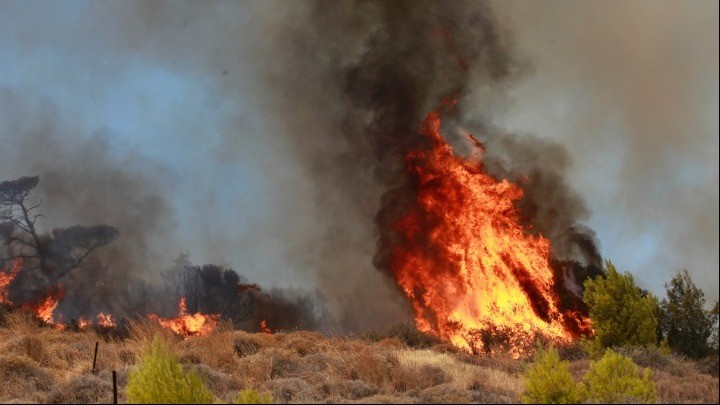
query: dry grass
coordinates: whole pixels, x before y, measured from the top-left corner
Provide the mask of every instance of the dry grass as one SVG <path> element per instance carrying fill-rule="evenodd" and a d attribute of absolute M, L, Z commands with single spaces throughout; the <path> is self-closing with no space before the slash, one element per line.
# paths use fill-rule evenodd
<path fill-rule="evenodd" d="M 507 356 L 471 357 L 443 344 L 432 344 L 419 341 L 409 334 L 387 338 L 366 338 L 329 337 L 313 332 L 299 332 L 270 334 L 253 334 L 222 327 L 210 335 L 182 340 L 152 322 L 138 321 L 131 324 L 129 337 L 122 340 L 108 338 L 91 331 L 62 331 L 41 327 L 31 319 L 20 314 L 9 314 L 0 332 L 0 402 L 107 403 L 111 398 L 111 370 L 118 370 L 120 401 L 124 402 L 124 387 L 142 347 L 157 335 L 173 346 L 185 367 L 197 369 L 205 378 L 218 402 L 231 402 L 240 391 L 248 387 L 271 393 L 276 403 L 326 402 L 343 403 L 511 403 L 520 400 L 524 362 Z M 654 368 L 659 401 L 675 403 L 700 402 L 718 402 L 718 378 L 703 370 L 713 369 L 712 362 L 699 363 L 645 349 L 629 348 L 623 351 L 640 365 Z M 587 369 L 589 361 L 574 351 L 568 353 L 571 372 L 579 378 Z M 92 356 L 96 340 L 100 342 L 96 374 L 92 373 Z"/>

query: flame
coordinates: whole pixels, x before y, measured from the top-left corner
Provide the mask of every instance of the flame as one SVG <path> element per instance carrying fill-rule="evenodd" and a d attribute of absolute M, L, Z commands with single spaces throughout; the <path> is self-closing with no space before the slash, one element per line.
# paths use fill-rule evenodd
<path fill-rule="evenodd" d="M 260 329 L 263 333 L 268 334 L 272 334 L 272 331 L 267 327 L 267 323 L 266 320 L 262 320 L 260 324 Z"/>
<path fill-rule="evenodd" d="M 84 329 L 92 325 L 92 322 L 89 320 L 83 317 L 80 317 L 77 321 L 77 325 L 79 329 Z"/>
<path fill-rule="evenodd" d="M 214 314 L 206 315 L 199 312 L 192 314 L 187 314 L 186 298 L 182 297 L 179 304 L 179 316 L 176 318 L 162 319 L 153 314 L 148 315 L 148 317 L 155 320 L 163 326 L 172 330 L 176 333 L 184 337 L 205 335 L 211 332 L 216 326 L 220 316 L 219 314 Z"/>
<path fill-rule="evenodd" d="M 14 304 L 9 300 L 9 292 L 7 289 L 9 285 L 17 275 L 22 270 L 23 260 L 21 259 L 14 259 L 9 269 L 7 264 L 3 266 L 2 271 L 0 271 L 0 304 L 4 303 L 10 305 Z"/>
<path fill-rule="evenodd" d="M 116 325 L 112 318 L 112 315 L 108 314 L 98 313 L 97 315 L 98 321 L 98 325 L 102 327 L 109 328 L 114 328 L 117 326 Z"/>
<path fill-rule="evenodd" d="M 54 316 L 54 312 L 59 302 L 64 295 L 64 290 L 61 285 L 50 290 L 44 298 L 34 303 L 27 303 L 22 305 L 22 308 L 33 313 L 41 320 L 45 323 L 50 325 L 54 325 L 59 329 L 63 329 L 64 325 L 61 324 L 61 320 L 56 323 Z"/>
<path fill-rule="evenodd" d="M 112 315 L 108 314 L 98 313 L 97 316 L 97 325 L 104 328 L 116 328 L 116 323 L 112 320 Z M 77 321 L 77 325 L 79 329 L 84 329 L 89 327 L 93 325 L 94 323 L 86 318 L 81 316 Z"/>
<path fill-rule="evenodd" d="M 519 222 L 519 215 L 514 203 L 523 196 L 523 189 L 507 180 L 496 180 L 485 173 L 481 161 L 481 149 L 468 159 L 457 157 L 440 132 L 440 112 L 431 112 L 420 127 L 420 135 L 428 141 L 428 149 L 410 151 L 406 158 L 406 169 L 416 183 L 417 199 L 405 214 L 391 224 L 400 241 L 392 249 L 390 266 L 401 288 L 410 299 L 414 308 L 416 324 L 419 330 L 437 336 L 473 353 L 488 350 L 487 335 L 501 333 L 512 354 L 519 355 L 539 336 L 555 341 L 566 342 L 573 338 L 565 324 L 584 320 L 570 319 L 559 310 L 553 287 L 553 274 L 550 264 L 550 242 L 543 237 L 527 235 Z M 479 150 L 483 146 L 469 135 L 471 141 Z"/>

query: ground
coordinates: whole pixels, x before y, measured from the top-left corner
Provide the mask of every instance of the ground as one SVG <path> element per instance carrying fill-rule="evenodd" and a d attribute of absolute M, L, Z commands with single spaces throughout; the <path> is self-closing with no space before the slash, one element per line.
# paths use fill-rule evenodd
<path fill-rule="evenodd" d="M 11 313 L 0 328 L 0 403 L 109 403 L 112 398 L 111 370 L 118 370 L 119 402 L 124 403 L 124 386 L 143 345 L 153 336 L 159 334 L 176 348 L 181 362 L 187 367 L 195 367 L 204 375 L 218 402 L 232 402 L 238 391 L 248 387 L 271 393 L 275 403 L 517 403 L 522 393 L 524 360 L 502 355 L 490 356 L 468 356 L 445 344 L 433 344 L 398 333 L 393 337 L 371 336 L 326 336 L 319 333 L 302 331 L 268 334 L 235 331 L 225 326 L 206 336 L 182 339 L 148 321 L 134 323 L 127 338 L 111 338 L 96 331 L 63 331 L 41 326 L 26 316 Z M 655 350 L 629 348 L 621 350 L 638 364 L 653 368 L 659 403 L 718 403 L 717 360 L 691 361 Z M 571 371 L 578 378 L 588 369 L 589 359 L 578 347 L 561 350 L 564 358 L 571 360 Z M 96 370 L 92 372 L 93 352 L 96 340 L 100 342 Z"/>

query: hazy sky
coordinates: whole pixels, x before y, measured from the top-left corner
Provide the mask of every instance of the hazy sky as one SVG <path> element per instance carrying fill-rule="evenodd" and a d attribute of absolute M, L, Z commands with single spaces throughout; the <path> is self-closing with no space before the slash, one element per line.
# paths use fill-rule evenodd
<path fill-rule="evenodd" d="M 154 248 L 150 267 L 168 266 L 179 250 L 188 250 L 194 262 L 227 263 L 259 283 L 314 287 L 313 275 L 292 254 L 308 244 L 287 245 L 287 240 L 303 240 L 308 222 L 323 220 L 307 190 L 304 170 L 274 130 L 273 109 L 258 92 L 271 91 L 262 85 L 263 55 L 272 51 L 270 37 L 283 29 L 275 24 L 303 7 L 286 3 L 172 3 L 169 7 L 158 2 L 66 2 L 5 1 L 0 4 L 0 179 L 7 179 L 41 170 L 100 163 L 122 168 L 123 173 L 157 191 L 167 206 L 162 225 L 145 242 Z M 569 180 L 586 200 L 593 214 L 587 224 L 596 231 L 603 256 L 635 274 L 643 286 L 660 294 L 672 273 L 685 267 L 713 299 L 718 295 L 718 5 L 716 1 L 517 2 L 497 2 L 497 13 L 528 71 L 508 88 L 507 100 L 494 108 L 493 123 L 518 133 L 550 138 L 565 146 L 574 161 Z M 85 221 L 84 212 L 57 201 L 45 200 L 49 226 Z M 88 184 L 101 180 L 83 172 Z M 282 190 L 297 190 L 290 200 Z M 91 156 L 80 154 L 92 143 Z"/>

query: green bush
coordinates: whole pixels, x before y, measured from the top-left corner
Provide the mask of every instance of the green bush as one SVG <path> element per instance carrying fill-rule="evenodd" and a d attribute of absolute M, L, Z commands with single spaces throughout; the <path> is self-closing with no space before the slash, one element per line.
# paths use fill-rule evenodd
<path fill-rule="evenodd" d="M 670 348 L 682 354 L 697 359 L 713 353 L 714 339 L 713 335 L 717 317 L 716 312 L 705 310 L 705 299 L 703 291 L 695 285 L 687 271 L 683 271 L 674 276 L 669 283 L 665 283 L 667 298 L 662 301 L 661 322 L 661 335 L 666 339 Z"/>
<path fill-rule="evenodd" d="M 568 368 L 569 363 L 565 361 L 561 361 L 558 351 L 552 347 L 548 352 L 539 347 L 536 352 L 534 362 L 527 367 L 525 374 L 525 393 L 522 398 L 522 403 L 533 404 L 557 404 L 578 403 L 580 400 L 575 382 Z"/>
<path fill-rule="evenodd" d="M 629 358 L 623 356 L 608 349 L 600 360 L 591 362 L 590 367 L 578 389 L 583 402 L 596 403 L 655 403 L 656 397 L 655 385 L 651 379 L 653 374 L 649 368 L 642 370 Z"/>
<path fill-rule="evenodd" d="M 271 394 L 267 393 L 261 393 L 256 390 L 252 389 L 246 389 L 239 392 L 234 404 L 272 404 L 272 398 Z"/>
<path fill-rule="evenodd" d="M 126 391 L 127 400 L 129 403 L 144 404 L 158 403 L 177 404 L 187 403 L 206 404 L 212 403 L 212 395 L 199 373 L 195 371 L 185 372 L 174 353 L 167 343 L 156 337 L 152 344 L 138 360 L 137 368 L 129 376 Z"/>
<path fill-rule="evenodd" d="M 588 280 L 584 284 L 585 289 L 583 297 L 583 301 L 587 304 L 595 332 L 594 344 L 598 346 L 596 349 L 627 345 L 644 345 L 655 344 L 657 337 L 658 322 L 656 314 L 658 306 L 657 299 L 650 294 L 642 291 L 635 283 L 633 276 L 629 273 L 619 274 L 611 262 L 605 262 L 604 275 Z"/>

